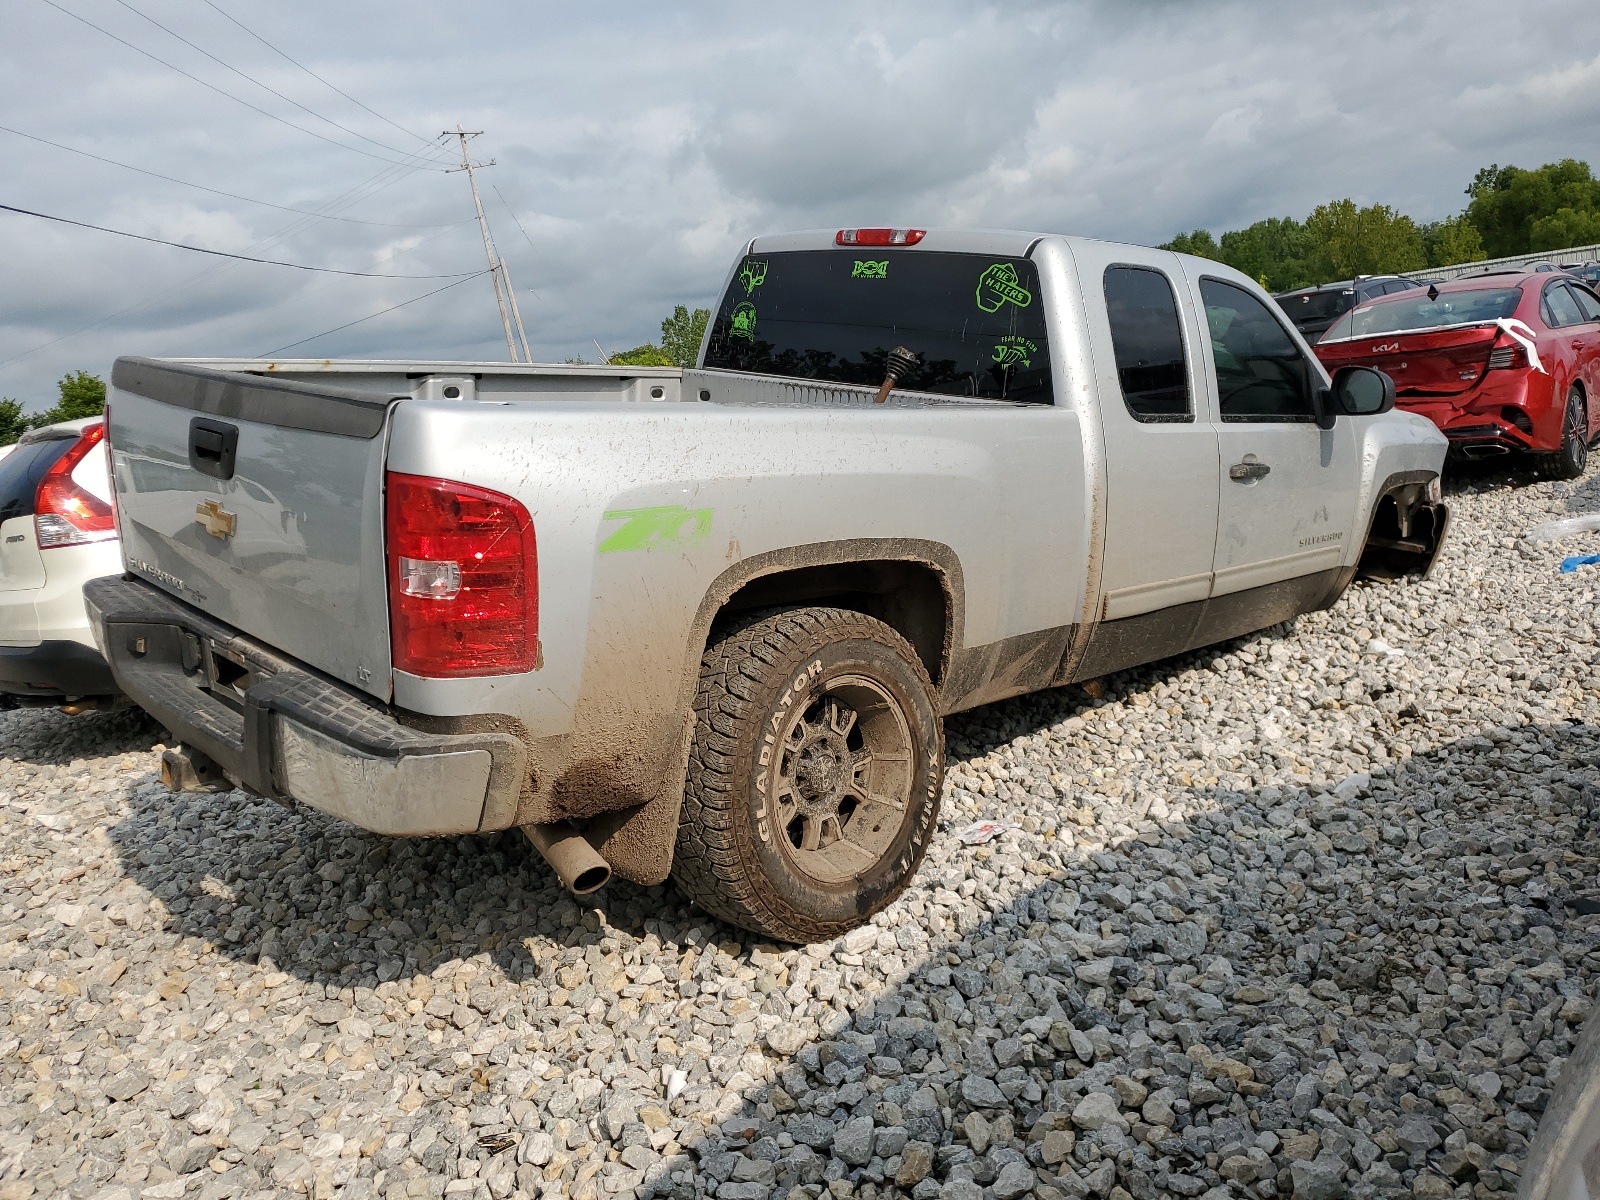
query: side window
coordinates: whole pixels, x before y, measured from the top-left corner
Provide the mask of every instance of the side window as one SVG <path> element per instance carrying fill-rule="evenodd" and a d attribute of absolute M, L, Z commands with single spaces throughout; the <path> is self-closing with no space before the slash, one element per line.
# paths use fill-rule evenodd
<path fill-rule="evenodd" d="M 1174 291 L 1166 275 L 1155 269 L 1114 265 L 1105 271 L 1104 288 L 1119 382 L 1128 411 L 1140 422 L 1181 422 L 1193 420 L 1182 333 Z"/>
<path fill-rule="evenodd" d="M 1586 323 L 1600 321 L 1600 299 L 1589 288 L 1568 282 L 1567 288 L 1568 291 L 1576 303 Z"/>
<path fill-rule="evenodd" d="M 1542 310 L 1545 320 L 1552 328 L 1583 323 L 1584 318 L 1577 304 L 1564 285 L 1559 282 L 1545 288 Z"/>
<path fill-rule="evenodd" d="M 1307 365 L 1291 339 L 1267 308 L 1252 294 L 1236 285 L 1205 277 L 1200 282 L 1219 390 L 1220 411 L 1223 421 L 1310 421 L 1314 419 Z"/>

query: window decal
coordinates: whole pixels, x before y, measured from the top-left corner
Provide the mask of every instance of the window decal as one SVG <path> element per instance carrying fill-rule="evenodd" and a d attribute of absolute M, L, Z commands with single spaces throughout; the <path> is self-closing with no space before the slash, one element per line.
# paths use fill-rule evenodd
<path fill-rule="evenodd" d="M 730 316 L 729 336 L 750 340 L 754 338 L 757 316 L 755 306 L 746 300 L 736 305 Z"/>
<path fill-rule="evenodd" d="M 992 360 L 1002 371 L 1015 366 L 1032 367 L 1032 355 L 1037 352 L 1037 344 L 1030 340 L 1019 335 L 1004 335 L 998 340 L 992 355 Z"/>
<path fill-rule="evenodd" d="M 739 281 L 743 286 L 747 296 L 751 295 L 765 280 L 768 267 L 768 261 L 746 260 L 738 276 Z"/>
<path fill-rule="evenodd" d="M 874 279 L 887 279 L 888 260 L 873 261 L 869 260 L 855 260 L 852 267 L 851 278 Z"/>
<path fill-rule="evenodd" d="M 997 311 L 1008 301 L 1020 308 L 1030 307 L 1033 294 L 1020 284 L 1015 266 L 1010 263 L 996 263 L 985 269 L 979 278 L 976 294 L 976 303 L 982 311 L 992 313 Z"/>

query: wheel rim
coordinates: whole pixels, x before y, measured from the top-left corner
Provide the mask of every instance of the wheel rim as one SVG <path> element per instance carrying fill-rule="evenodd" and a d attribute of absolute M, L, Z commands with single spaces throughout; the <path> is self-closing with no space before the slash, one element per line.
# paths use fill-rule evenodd
<path fill-rule="evenodd" d="M 913 744 L 909 723 L 898 702 L 879 683 L 858 675 L 830 680 L 793 711 L 772 764 L 770 785 L 776 808 L 775 839 L 798 870 L 822 884 L 841 884 L 872 870 L 889 853 L 904 822 L 911 798 Z"/>
<path fill-rule="evenodd" d="M 1568 455 L 1576 468 L 1581 471 L 1586 464 L 1588 450 L 1587 445 L 1587 423 L 1582 400 L 1575 396 L 1569 399 L 1565 416 L 1565 437 Z"/>

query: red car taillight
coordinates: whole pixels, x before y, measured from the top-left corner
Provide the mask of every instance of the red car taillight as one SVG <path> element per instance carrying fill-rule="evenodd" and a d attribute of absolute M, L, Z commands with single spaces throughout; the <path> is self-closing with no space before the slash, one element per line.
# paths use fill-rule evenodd
<path fill-rule="evenodd" d="M 34 517 L 38 544 L 41 549 L 65 547 L 108 540 L 116 537 L 115 515 L 110 505 L 81 487 L 72 477 L 73 469 L 104 440 L 105 427 L 103 422 L 86 427 L 72 447 L 47 470 L 36 491 Z"/>
<path fill-rule="evenodd" d="M 1530 364 L 1526 348 L 1519 344 L 1501 346 L 1493 350 L 1489 357 L 1488 370 L 1527 368 Z"/>
<path fill-rule="evenodd" d="M 520 673 L 532 670 L 537 656 L 537 559 L 534 529 L 528 511 L 514 498 L 463 483 L 391 472 L 387 476 L 386 517 L 388 579 L 393 663 L 397 669 L 425 677 L 460 677 Z"/>

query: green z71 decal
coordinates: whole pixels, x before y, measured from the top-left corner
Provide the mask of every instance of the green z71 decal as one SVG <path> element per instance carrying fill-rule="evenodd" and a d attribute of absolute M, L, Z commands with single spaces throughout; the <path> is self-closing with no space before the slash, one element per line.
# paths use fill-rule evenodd
<path fill-rule="evenodd" d="M 707 508 L 690 510 L 678 504 L 657 507 L 608 511 L 604 513 L 604 520 L 626 522 L 599 545 L 597 553 L 606 554 L 640 550 L 681 549 L 699 544 L 710 534 L 714 510 Z"/>
<path fill-rule="evenodd" d="M 729 336 L 753 340 L 757 317 L 755 306 L 746 300 L 737 304 L 730 315 L 728 332 Z"/>
<path fill-rule="evenodd" d="M 997 263 L 986 268 L 979 278 L 976 294 L 976 303 L 981 310 L 991 313 L 998 311 L 1004 303 L 1009 302 L 1020 308 L 1030 306 L 1033 298 L 1031 292 L 1021 285 L 1014 265 L 1010 263 Z"/>
<path fill-rule="evenodd" d="M 873 261 L 869 260 L 854 260 L 851 278 L 876 279 L 887 279 L 888 260 Z"/>

